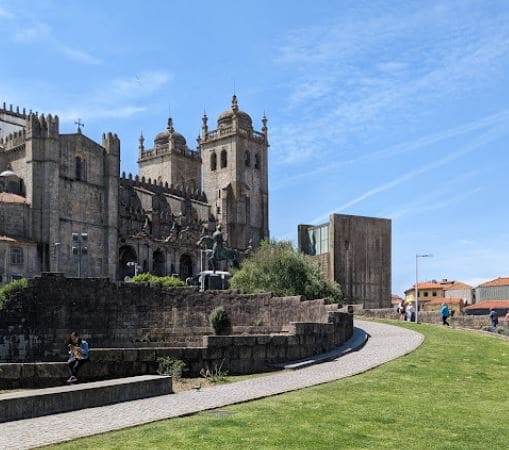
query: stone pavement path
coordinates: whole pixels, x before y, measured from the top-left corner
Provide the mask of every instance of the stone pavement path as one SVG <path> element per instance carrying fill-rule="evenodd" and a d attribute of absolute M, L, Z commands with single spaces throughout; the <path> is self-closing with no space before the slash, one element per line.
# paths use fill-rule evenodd
<path fill-rule="evenodd" d="M 323 363 L 295 371 L 287 371 L 234 383 L 205 388 L 198 391 L 191 391 L 76 411 L 0 424 L 0 449 L 20 449 L 37 447 L 137 425 L 248 401 L 312 386 L 361 373 L 412 351 L 423 342 L 424 337 L 417 332 L 394 326 L 364 321 L 356 321 L 355 325 L 369 333 L 370 337 L 367 343 L 361 350 L 346 355 L 334 361 Z M 77 423 L 86 424 L 80 428 L 68 426 Z"/>

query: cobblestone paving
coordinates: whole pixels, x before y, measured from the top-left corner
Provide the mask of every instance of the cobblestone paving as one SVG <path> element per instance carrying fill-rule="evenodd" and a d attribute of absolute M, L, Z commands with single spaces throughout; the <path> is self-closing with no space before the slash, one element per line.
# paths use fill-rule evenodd
<path fill-rule="evenodd" d="M 370 337 L 367 343 L 361 350 L 346 355 L 334 361 L 323 363 L 295 371 L 284 372 L 234 383 L 175 394 L 121 403 L 107 406 L 0 424 L 0 449 L 19 449 L 30 448 L 73 439 L 164 419 L 175 417 L 300 389 L 361 373 L 412 351 L 422 343 L 424 337 L 419 333 L 398 327 L 366 321 L 356 321 L 355 325 L 369 333 Z M 68 425 L 73 423 L 87 424 L 81 430 Z"/>

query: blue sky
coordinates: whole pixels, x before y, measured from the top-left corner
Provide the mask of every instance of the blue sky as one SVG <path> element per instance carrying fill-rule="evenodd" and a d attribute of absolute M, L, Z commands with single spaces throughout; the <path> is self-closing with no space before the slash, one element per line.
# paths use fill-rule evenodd
<path fill-rule="evenodd" d="M 0 1 L 0 100 L 43 112 L 59 113 L 62 132 L 71 132 L 78 117 L 85 122 L 84 133 L 98 142 L 103 131 L 115 131 L 122 140 L 122 170 L 136 172 L 137 138 L 142 129 L 149 145 L 156 133 L 164 129 L 170 108 L 176 129 L 194 146 L 204 108 L 212 126 L 220 112 L 228 108 L 235 81 L 240 107 L 251 115 L 258 130 L 263 112 L 267 111 L 270 141 L 270 229 L 274 238 L 295 239 L 297 223 L 323 223 L 331 212 L 386 217 L 393 219 L 393 292 L 400 293 L 415 281 L 415 253 L 430 252 L 435 256 L 420 262 L 421 279 L 443 278 L 458 279 L 473 284 L 509 273 L 509 176 L 509 2 L 499 1 L 286 1 L 229 2 L 103 1 Z"/>

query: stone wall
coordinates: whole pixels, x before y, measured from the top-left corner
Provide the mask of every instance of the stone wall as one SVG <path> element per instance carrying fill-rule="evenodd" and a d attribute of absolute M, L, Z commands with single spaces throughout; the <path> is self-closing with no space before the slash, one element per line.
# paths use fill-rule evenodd
<path fill-rule="evenodd" d="M 481 329 L 482 327 L 491 325 L 488 315 L 481 316 L 463 315 L 456 315 L 448 319 L 451 326 L 475 329 Z M 399 315 L 392 307 L 387 309 L 368 309 L 355 311 L 355 315 L 367 318 L 380 319 L 390 319 L 395 320 L 399 319 Z M 442 322 L 439 312 L 419 311 L 419 322 L 426 323 L 441 324 Z"/>
<path fill-rule="evenodd" d="M 75 279 L 49 274 L 30 281 L 29 288 L 13 295 L 0 311 L 0 360 L 13 362 L 62 360 L 66 354 L 66 338 L 71 330 L 79 330 L 93 348 L 116 347 L 202 347 L 202 337 L 213 333 L 208 323 L 208 316 L 214 307 L 221 305 L 226 309 L 233 325 L 232 332 L 237 334 L 290 333 L 290 322 L 306 322 L 327 323 L 329 311 L 337 310 L 337 305 L 326 305 L 323 300 L 304 301 L 299 297 L 275 298 L 268 294 L 241 295 L 234 291 L 221 291 L 200 293 L 193 289 L 177 288 L 170 290 L 127 283 L 113 283 L 106 279 Z"/>
<path fill-rule="evenodd" d="M 212 374 L 218 368 L 230 374 L 246 374 L 273 370 L 275 364 L 287 361 L 293 361 L 329 351 L 337 347 L 349 339 L 353 332 L 352 315 L 335 311 L 327 314 L 328 323 L 297 322 L 289 325 L 287 334 L 203 336 L 199 347 L 92 348 L 90 352 L 90 362 L 80 370 L 80 380 L 88 381 L 156 373 L 158 368 L 158 358 L 167 356 L 185 361 L 187 368 L 186 376 L 199 376 L 202 370 L 209 370 Z M 65 362 L 40 362 L 38 363 L 0 363 L 0 389 L 9 389 L 53 386 L 63 384 L 68 376 Z"/>

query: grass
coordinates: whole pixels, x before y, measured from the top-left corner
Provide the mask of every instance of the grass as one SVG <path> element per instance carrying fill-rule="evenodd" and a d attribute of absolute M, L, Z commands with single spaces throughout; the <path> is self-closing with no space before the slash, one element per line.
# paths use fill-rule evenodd
<path fill-rule="evenodd" d="M 242 448 L 263 449 L 341 449 L 389 448 L 395 449 L 508 449 L 509 433 L 506 428 L 509 421 L 509 345 L 507 341 L 454 329 L 448 329 L 429 325 L 399 324 L 404 327 L 417 329 L 426 336 L 425 343 L 413 353 L 358 376 L 278 396 L 224 408 L 234 414 L 220 416 L 204 412 L 191 416 L 163 421 L 75 441 L 54 447 L 64 449 L 145 449 L 164 448 L 187 449 L 238 449 Z"/>

